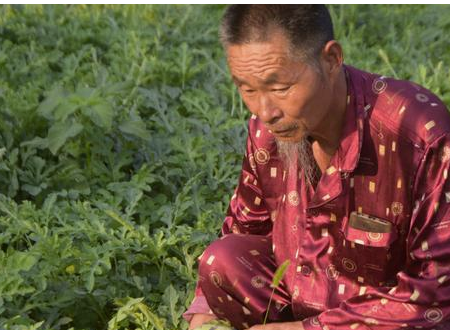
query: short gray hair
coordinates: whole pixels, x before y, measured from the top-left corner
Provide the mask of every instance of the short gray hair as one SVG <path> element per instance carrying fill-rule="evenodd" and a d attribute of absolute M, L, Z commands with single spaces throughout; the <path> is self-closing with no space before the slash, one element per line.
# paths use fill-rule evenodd
<path fill-rule="evenodd" d="M 220 31 L 220 38 L 224 48 L 233 45 L 245 44 L 253 42 L 263 42 L 268 41 L 273 33 L 280 30 L 289 40 L 291 47 L 289 51 L 302 60 L 315 66 L 321 51 L 327 42 L 334 39 L 333 27 L 330 15 L 325 5 L 231 5 L 226 10 L 223 16 Z"/>

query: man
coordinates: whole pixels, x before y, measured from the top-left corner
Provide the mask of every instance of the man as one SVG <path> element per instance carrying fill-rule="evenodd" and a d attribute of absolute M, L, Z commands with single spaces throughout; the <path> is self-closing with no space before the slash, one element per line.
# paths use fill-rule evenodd
<path fill-rule="evenodd" d="M 450 117 L 444 105 L 435 95 L 415 84 L 364 72 L 343 64 L 343 54 L 340 44 L 334 40 L 331 18 L 324 5 L 233 5 L 227 9 L 222 22 L 221 35 L 231 74 L 247 107 L 253 115 L 249 121 L 249 132 L 241 176 L 222 229 L 223 237 L 210 245 L 201 257 L 196 298 L 186 314 L 192 329 L 213 318 L 228 320 L 237 329 L 352 329 L 445 328 L 450 316 L 450 184 L 447 177 L 450 164 Z M 270 286 L 275 270 L 287 259 L 290 263 L 281 285 L 272 290 Z"/>

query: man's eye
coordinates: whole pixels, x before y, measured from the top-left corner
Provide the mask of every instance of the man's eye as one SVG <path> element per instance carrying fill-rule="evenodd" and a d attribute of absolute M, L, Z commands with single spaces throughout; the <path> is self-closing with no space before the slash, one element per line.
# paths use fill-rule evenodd
<path fill-rule="evenodd" d="M 290 87 L 288 86 L 280 88 L 276 88 L 271 91 L 276 92 L 282 93 L 287 91 Z"/>
<path fill-rule="evenodd" d="M 252 94 L 256 91 L 255 90 L 249 89 L 240 89 L 246 94 Z"/>

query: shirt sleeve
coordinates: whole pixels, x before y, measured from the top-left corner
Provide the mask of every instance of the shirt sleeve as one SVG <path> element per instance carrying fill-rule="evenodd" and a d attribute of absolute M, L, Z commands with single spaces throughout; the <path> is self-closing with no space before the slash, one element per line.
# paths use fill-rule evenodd
<path fill-rule="evenodd" d="M 227 212 L 222 228 L 222 235 L 231 233 L 244 234 L 254 234 L 265 235 L 270 233 L 272 228 L 272 223 L 269 212 L 265 205 L 262 194 L 261 185 L 258 176 L 256 165 L 254 160 L 255 150 L 255 146 L 253 142 L 253 130 L 249 122 L 249 133 L 246 144 L 246 149 L 242 165 L 242 168 L 238 184 L 232 197 Z M 189 322 L 194 314 L 202 313 L 203 314 L 213 314 L 209 307 L 198 283 L 195 292 L 195 297 L 187 311 L 182 316 Z"/>
<path fill-rule="evenodd" d="M 376 288 L 368 289 L 364 295 L 353 297 L 341 303 L 338 308 L 327 310 L 316 317 L 305 319 L 304 324 L 306 329 L 322 328 L 329 329 L 449 329 L 450 309 L 450 183 L 448 179 L 448 174 L 450 166 L 450 136 L 446 134 L 441 136 L 426 148 L 423 158 L 419 165 L 415 179 L 413 197 L 415 204 L 411 217 L 406 243 L 407 249 L 406 264 L 404 270 L 397 274 L 397 285 L 393 288 Z"/>
<path fill-rule="evenodd" d="M 222 228 L 222 234 L 236 233 L 241 234 L 247 234 L 266 235 L 270 233 L 272 229 L 272 223 L 269 211 L 265 203 L 261 186 L 262 179 L 259 175 L 255 161 L 256 151 L 257 150 L 253 140 L 253 130 L 249 122 L 249 134 L 247 138 L 246 149 L 242 165 L 241 173 L 238 184 L 232 197 L 227 212 Z"/>
<path fill-rule="evenodd" d="M 189 323 L 194 315 L 195 314 L 207 314 L 214 315 L 214 314 L 210 308 L 202 291 L 200 287 L 197 282 L 197 285 L 195 291 L 195 296 L 189 307 L 183 315 L 182 315 L 184 319 Z"/>

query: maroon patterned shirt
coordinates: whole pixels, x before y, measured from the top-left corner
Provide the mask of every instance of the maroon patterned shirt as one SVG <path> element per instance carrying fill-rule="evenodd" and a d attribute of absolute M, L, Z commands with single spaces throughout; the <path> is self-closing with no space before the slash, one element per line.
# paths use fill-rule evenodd
<path fill-rule="evenodd" d="M 348 89 L 346 121 L 339 147 L 315 190 L 305 184 L 302 169 L 295 167 L 286 171 L 278 157 L 274 138 L 259 119 L 253 116 L 249 122 L 249 133 L 240 181 L 232 198 L 222 230 L 223 234 L 233 233 L 272 234 L 274 252 L 278 265 L 289 258 L 291 264 L 284 279 L 292 298 L 292 307 L 295 317 L 304 321 L 305 329 L 356 329 L 433 328 L 450 318 L 450 183 L 447 178 L 450 162 L 450 116 L 444 104 L 433 94 L 416 84 L 371 74 L 346 66 Z M 385 231 L 374 231 L 351 225 L 349 219 L 352 212 L 370 216 L 388 223 L 391 227 Z M 200 290 L 196 289 L 197 298 L 187 313 L 206 312 L 208 308 Z"/>

